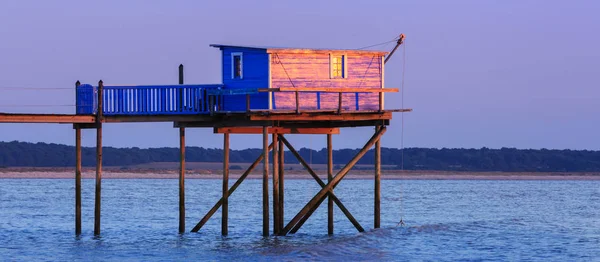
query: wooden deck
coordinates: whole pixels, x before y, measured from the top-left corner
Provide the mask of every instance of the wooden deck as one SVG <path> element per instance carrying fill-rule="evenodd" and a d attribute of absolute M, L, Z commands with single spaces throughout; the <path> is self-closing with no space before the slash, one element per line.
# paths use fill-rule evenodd
<path fill-rule="evenodd" d="M 373 121 L 391 121 L 393 112 L 410 112 L 412 109 L 396 109 L 398 110 L 370 111 L 351 111 L 339 113 L 335 110 L 308 110 L 297 113 L 293 110 L 257 110 L 249 112 L 217 112 L 212 115 L 111 115 L 101 117 L 101 123 L 149 122 L 173 122 L 176 127 L 233 127 L 246 126 L 251 127 L 264 126 L 295 127 L 300 126 L 313 127 L 332 127 L 365 126 L 378 125 Z M 96 124 L 96 115 L 54 114 L 22 114 L 0 113 L 0 123 L 48 123 L 71 124 Z"/>
<path fill-rule="evenodd" d="M 84 115 L 62 114 L 20 114 L 4 113 L 0 113 L 0 123 L 51 123 L 70 124 L 74 124 L 95 123 L 96 119 L 95 115 Z"/>

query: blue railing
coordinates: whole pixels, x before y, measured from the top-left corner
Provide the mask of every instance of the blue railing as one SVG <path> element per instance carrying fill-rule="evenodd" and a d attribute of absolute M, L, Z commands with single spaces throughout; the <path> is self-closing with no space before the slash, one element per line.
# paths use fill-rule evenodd
<path fill-rule="evenodd" d="M 198 114 L 207 114 L 218 110 L 222 105 L 222 99 L 218 96 L 210 95 L 208 91 L 221 89 L 223 85 L 214 84 L 216 85 L 165 85 L 157 86 L 153 85 L 143 86 L 104 86 L 102 95 L 104 115 L 175 115 Z M 77 88 L 77 114 L 95 114 L 97 110 L 97 87 L 89 85 L 82 85 Z"/>
<path fill-rule="evenodd" d="M 82 115 L 91 114 L 95 114 L 97 110 L 97 98 L 96 87 L 89 84 L 84 84 L 76 87 L 76 114 Z"/>

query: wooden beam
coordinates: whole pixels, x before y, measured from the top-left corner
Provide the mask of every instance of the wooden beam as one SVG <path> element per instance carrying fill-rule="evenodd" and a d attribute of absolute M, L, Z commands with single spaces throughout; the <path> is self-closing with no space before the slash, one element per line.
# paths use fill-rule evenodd
<path fill-rule="evenodd" d="M 269 188 L 268 184 L 269 174 L 269 163 L 268 165 L 269 160 L 268 139 L 269 141 L 268 132 L 268 127 L 264 125 L 263 130 L 263 153 L 265 156 L 263 159 L 263 178 L 262 182 L 263 192 L 263 236 L 269 236 L 269 194 L 268 192 Z"/>
<path fill-rule="evenodd" d="M 75 129 L 76 133 L 76 144 L 75 148 L 76 160 L 75 185 L 75 235 L 81 235 L 81 172 L 82 168 L 81 149 L 81 129 Z"/>
<path fill-rule="evenodd" d="M 0 123 L 95 123 L 96 116 L 91 115 L 79 115 L 57 114 L 12 114 L 0 113 Z"/>
<path fill-rule="evenodd" d="M 180 148 L 180 159 L 179 182 L 179 233 L 185 233 L 185 169 L 185 128 L 179 128 Z"/>
<path fill-rule="evenodd" d="M 107 123 L 138 122 L 208 122 L 217 120 L 218 118 L 214 116 L 206 115 L 121 115 L 119 116 L 112 115 L 108 116 L 105 116 L 103 122 Z M 174 127 L 180 127 L 179 125 Z M 182 127 L 187 127 L 186 125 Z"/>
<path fill-rule="evenodd" d="M 73 129 L 96 129 L 97 126 L 95 122 L 93 123 L 74 123 L 73 125 Z"/>
<path fill-rule="evenodd" d="M 325 49 L 308 49 L 286 48 L 270 48 L 265 52 L 269 53 L 288 54 L 322 54 L 337 53 L 347 55 L 385 55 L 389 53 L 385 51 L 363 50 L 347 50 Z"/>
<path fill-rule="evenodd" d="M 280 87 L 274 92 L 311 92 L 334 93 L 375 93 L 388 93 L 399 92 L 399 88 L 384 88 L 386 89 L 378 88 L 352 88 L 348 87 L 334 88 L 328 87 L 330 88 L 316 87 Z"/>
<path fill-rule="evenodd" d="M 340 128 L 299 128 L 277 127 L 269 127 L 267 132 L 270 134 L 340 134 Z M 214 127 L 214 133 L 218 134 L 222 133 L 239 134 L 262 134 L 262 127 Z"/>
<path fill-rule="evenodd" d="M 370 126 L 383 125 L 389 125 L 390 120 L 367 120 L 365 121 L 278 121 L 279 125 L 286 127 L 311 128 L 331 128 L 352 127 Z"/>
<path fill-rule="evenodd" d="M 328 183 L 330 183 L 333 177 L 333 163 L 332 140 L 332 135 L 328 134 L 327 135 L 327 173 Z M 333 198 L 330 196 L 328 196 L 328 234 L 331 235 L 334 233 L 334 225 L 333 202 Z M 333 189 L 332 192 L 333 194 Z"/>
<path fill-rule="evenodd" d="M 250 115 L 250 120 L 257 121 L 323 121 L 330 121 L 371 120 L 389 120 L 393 117 L 391 112 L 384 112 L 382 113 L 372 113 L 368 114 L 362 113 L 355 113 L 331 114 L 303 113 L 290 115 L 282 114 L 256 115 Z"/>
<path fill-rule="evenodd" d="M 318 176 L 310 166 L 301 156 L 289 142 L 282 136 L 280 136 L 280 140 L 282 140 L 286 146 L 313 178 L 323 189 L 326 185 Z M 364 232 L 364 230 L 360 224 L 352 215 L 349 211 L 342 203 L 332 192 L 327 192 L 328 196 L 337 204 L 340 209 L 346 216 L 359 232 Z M 314 211 L 311 212 L 296 224 L 300 225 L 291 232 L 294 233 L 303 225 Z"/>
<path fill-rule="evenodd" d="M 346 166 L 339 171 L 337 175 L 333 178 L 331 182 L 321 189 L 302 209 L 286 226 L 280 233 L 282 235 L 286 235 L 306 214 L 314 212 L 323 201 L 328 193 L 346 176 L 348 172 L 369 149 L 373 146 L 375 142 L 379 140 L 381 136 L 385 133 L 386 129 L 385 127 L 382 127 L 365 145 Z"/>
<path fill-rule="evenodd" d="M 228 192 L 228 196 L 231 196 L 244 180 L 260 163 L 264 159 L 264 154 L 261 154 L 248 168 L 238 179 L 231 187 Z M 222 197 L 196 225 L 190 232 L 198 232 L 204 225 L 221 206 L 223 199 Z M 268 147 L 270 151 L 273 146 L 272 144 Z"/>
<path fill-rule="evenodd" d="M 223 168 L 223 174 L 222 195 L 223 193 L 222 200 L 222 235 L 225 236 L 228 234 L 228 193 L 229 171 L 229 133 L 223 134 L 224 138 L 223 155 L 224 155 Z"/>
<path fill-rule="evenodd" d="M 253 121 L 246 119 L 249 117 L 245 114 L 241 117 L 227 117 L 225 118 L 218 115 L 214 116 L 212 120 L 206 121 L 190 121 L 192 122 L 184 121 L 174 121 L 174 127 L 178 128 L 179 127 L 194 128 L 217 127 L 261 127 L 267 125 L 271 125 L 273 121 Z M 261 131 L 259 134 L 263 132 Z"/>

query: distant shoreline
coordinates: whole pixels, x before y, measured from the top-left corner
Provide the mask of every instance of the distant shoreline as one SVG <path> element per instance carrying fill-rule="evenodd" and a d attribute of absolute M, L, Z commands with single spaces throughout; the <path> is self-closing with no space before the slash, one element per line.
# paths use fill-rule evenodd
<path fill-rule="evenodd" d="M 465 172 L 439 171 L 414 171 L 382 170 L 382 174 L 381 178 L 384 180 L 596 180 L 600 181 L 600 173 L 591 172 L 587 173 L 579 172 Z M 12 168 L 8 169 L 0 169 L 0 179 L 72 179 L 76 176 L 74 170 L 56 170 L 41 168 Z M 103 179 L 177 179 L 179 176 L 177 170 L 143 170 L 135 171 L 105 170 L 103 173 Z M 186 174 L 186 179 L 221 179 L 222 170 L 188 170 Z M 357 170 L 350 173 L 345 179 L 360 179 L 369 180 L 374 178 L 374 171 L 370 170 Z M 313 179 L 307 172 L 300 170 L 286 170 L 285 175 L 286 179 Z M 262 168 L 258 168 L 247 177 L 250 179 L 262 179 Z M 82 178 L 87 179 L 95 178 L 95 170 L 85 169 L 82 174 Z M 235 180 L 240 177 L 243 171 L 233 169 L 230 173 L 230 180 Z M 320 170 L 316 171 L 323 180 L 326 180 L 326 175 Z"/>

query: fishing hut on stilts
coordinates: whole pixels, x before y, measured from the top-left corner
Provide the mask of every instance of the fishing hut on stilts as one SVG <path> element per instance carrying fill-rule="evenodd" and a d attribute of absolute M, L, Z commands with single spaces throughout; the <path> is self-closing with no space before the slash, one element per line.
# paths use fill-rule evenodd
<path fill-rule="evenodd" d="M 0 114 L 0 123 L 63 123 L 74 124 L 76 146 L 75 189 L 75 234 L 81 234 L 81 129 L 96 129 L 96 157 L 94 235 L 101 233 L 102 139 L 102 124 L 130 122 L 171 122 L 179 129 L 180 147 L 179 194 L 179 233 L 185 232 L 185 128 L 213 128 L 215 134 L 223 134 L 223 152 L 222 196 L 191 230 L 197 233 L 220 208 L 222 215 L 222 235 L 228 235 L 228 199 L 253 170 L 262 163 L 263 236 L 270 236 L 269 215 L 272 210 L 274 235 L 284 235 L 297 232 L 323 202 L 327 199 L 328 219 L 328 233 L 333 234 L 333 209 L 336 204 L 359 232 L 365 230 L 333 192 L 336 187 L 364 154 L 374 146 L 375 157 L 374 186 L 374 228 L 380 228 L 380 180 L 381 176 L 380 141 L 395 112 L 407 112 L 411 109 L 384 109 L 384 93 L 399 92 L 398 88 L 387 88 L 384 84 L 385 63 L 403 42 L 405 36 L 400 34 L 393 51 L 347 50 L 275 48 L 211 44 L 222 52 L 222 84 L 184 84 L 183 65 L 179 67 L 179 85 L 118 86 L 106 85 L 101 81 L 96 85 L 76 83 L 76 114 Z M 293 154 L 322 189 L 289 221 L 284 221 L 285 185 L 284 153 L 285 147 Z M 262 134 L 263 152 L 249 167 L 233 185 L 229 188 L 229 158 L 230 138 L 232 134 Z M 332 135 L 339 134 L 340 128 L 374 126 L 374 133 L 356 155 L 334 175 L 333 170 Z M 325 135 L 328 155 L 327 180 L 323 181 L 286 138 L 287 134 Z M 274 163 L 269 164 L 269 152 Z M 268 207 L 272 199 L 272 209 Z"/>

